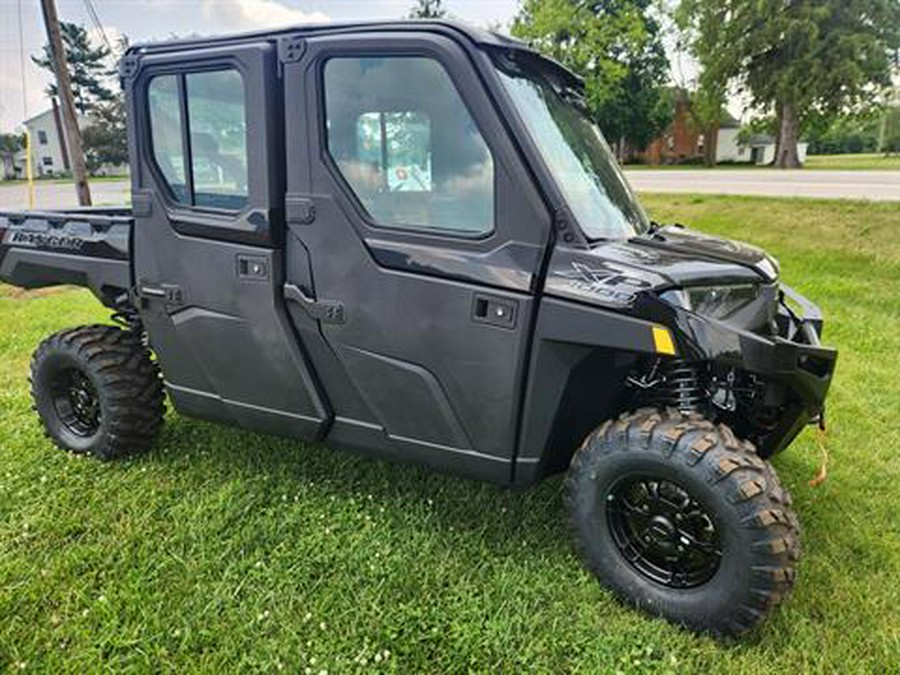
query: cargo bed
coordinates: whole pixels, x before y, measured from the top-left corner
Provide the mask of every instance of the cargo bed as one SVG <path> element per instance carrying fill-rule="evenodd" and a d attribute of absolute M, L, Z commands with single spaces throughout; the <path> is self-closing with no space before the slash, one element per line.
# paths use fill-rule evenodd
<path fill-rule="evenodd" d="M 0 210 L 0 281 L 30 289 L 65 284 L 89 287 L 107 306 L 115 306 L 115 299 L 128 291 L 131 286 L 130 245 L 133 220 L 131 209 L 127 207 L 98 207 L 62 210 Z"/>

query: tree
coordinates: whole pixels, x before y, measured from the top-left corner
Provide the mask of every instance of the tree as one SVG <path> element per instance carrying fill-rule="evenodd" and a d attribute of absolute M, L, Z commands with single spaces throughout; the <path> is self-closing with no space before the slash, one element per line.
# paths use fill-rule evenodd
<path fill-rule="evenodd" d="M 858 110 L 871 104 L 879 87 L 889 82 L 892 51 L 900 47 L 900 4 L 895 0 L 758 0 L 751 2 L 739 0 L 685 0 L 686 13 L 699 10 L 711 17 L 697 33 L 698 39 L 715 44 L 725 75 L 735 79 L 750 96 L 755 107 L 765 114 L 774 113 L 778 121 L 776 165 L 783 168 L 800 167 L 797 145 L 803 124 L 816 115 L 831 115 Z M 708 38 L 707 30 L 716 32 L 715 38 Z"/>
<path fill-rule="evenodd" d="M 718 133 L 727 101 L 730 80 L 734 69 L 724 44 L 725 34 L 715 4 L 701 0 L 682 0 L 674 14 L 675 22 L 679 36 L 679 47 L 686 46 L 699 65 L 699 71 L 689 96 L 690 116 L 694 126 L 704 134 L 704 165 L 712 167 L 716 162 Z"/>
<path fill-rule="evenodd" d="M 900 154 L 900 106 L 892 106 L 885 110 L 882 122 L 878 146 L 878 150 L 888 156 L 894 154 Z"/>
<path fill-rule="evenodd" d="M 4 157 L 8 155 L 13 155 L 23 148 L 24 148 L 25 141 L 24 134 L 8 133 L 2 133 L 0 136 L 0 152 Z"/>
<path fill-rule="evenodd" d="M 511 28 L 514 35 L 529 42 L 535 49 L 559 61 L 584 78 L 586 102 L 591 113 L 607 137 L 616 142 L 621 160 L 626 142 L 633 149 L 642 150 L 668 126 L 673 114 L 671 102 L 663 89 L 668 80 L 668 62 L 662 42 L 660 25 L 651 8 L 653 0 L 600 0 L 588 3 L 578 0 L 525 0 Z"/>
<path fill-rule="evenodd" d="M 805 124 L 805 136 L 809 142 L 809 154 L 836 154 L 873 152 L 878 149 L 880 128 L 882 124 L 882 111 L 879 107 L 859 114 L 846 114 L 834 116 L 816 117 Z"/>
<path fill-rule="evenodd" d="M 900 86 L 892 85 L 885 90 L 879 127 L 877 148 L 879 152 L 883 152 L 888 155 L 900 152 Z M 895 75 L 900 77 L 900 67 Z"/>
<path fill-rule="evenodd" d="M 114 94 L 102 81 L 111 74 L 107 60 L 110 54 L 109 50 L 104 46 L 92 48 L 86 29 L 78 24 L 61 22 L 60 27 L 70 72 L 75 106 L 80 114 L 85 115 L 99 102 L 109 102 L 114 98 Z M 45 44 L 41 57 L 32 56 L 33 63 L 53 73 L 50 48 L 49 44 Z M 56 83 L 51 83 L 46 91 L 49 96 L 57 96 Z"/>
<path fill-rule="evenodd" d="M 18 152 L 24 148 L 25 144 L 24 134 L 6 133 L 0 134 L 0 169 L 2 169 L 2 173 L 0 173 L 0 179 L 4 179 L 14 175 L 13 169 L 15 156 Z"/>
<path fill-rule="evenodd" d="M 126 164 L 128 160 L 127 138 L 125 122 L 125 111 L 123 98 L 121 93 L 110 101 L 96 105 L 92 111 L 92 124 L 83 130 L 84 149 L 88 170 L 93 173 L 105 164 L 116 165 Z"/>
<path fill-rule="evenodd" d="M 442 5 L 442 0 L 417 0 L 416 4 L 410 11 L 409 18 L 416 19 L 439 19 L 446 16 L 446 11 Z"/>

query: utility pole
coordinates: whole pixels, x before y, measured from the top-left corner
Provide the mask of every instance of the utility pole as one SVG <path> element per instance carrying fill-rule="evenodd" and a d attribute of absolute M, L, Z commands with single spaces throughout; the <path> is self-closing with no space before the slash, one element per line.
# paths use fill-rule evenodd
<path fill-rule="evenodd" d="M 82 139 L 76 116 L 70 76 L 54 0 L 41 0 L 42 11 L 46 27 L 61 106 L 64 127 L 79 205 L 88 206 L 92 205 L 83 151 Z"/>

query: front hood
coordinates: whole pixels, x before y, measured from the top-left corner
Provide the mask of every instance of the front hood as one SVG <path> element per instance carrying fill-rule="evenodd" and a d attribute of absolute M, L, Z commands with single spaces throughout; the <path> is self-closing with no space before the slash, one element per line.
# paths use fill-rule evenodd
<path fill-rule="evenodd" d="M 615 308 L 630 307 L 641 293 L 685 286 L 714 285 L 772 282 L 777 278 L 777 263 L 762 251 L 751 246 L 678 228 L 664 228 L 651 234 L 624 241 L 605 242 L 586 250 L 557 247 L 553 252 L 545 284 L 547 294 Z"/>
<path fill-rule="evenodd" d="M 722 261 L 733 263 L 753 269 L 767 284 L 778 280 L 779 268 L 777 261 L 763 250 L 743 242 L 709 235 L 677 226 L 668 226 L 657 230 L 652 234 L 631 239 L 630 243 L 658 250 L 684 254 L 694 260 L 703 259 Z"/>

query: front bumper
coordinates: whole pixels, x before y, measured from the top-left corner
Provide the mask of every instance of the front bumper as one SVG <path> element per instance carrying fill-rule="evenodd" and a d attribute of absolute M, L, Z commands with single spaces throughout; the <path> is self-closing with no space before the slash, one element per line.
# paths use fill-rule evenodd
<path fill-rule="evenodd" d="M 820 344 L 823 326 L 822 314 L 818 307 L 786 286 L 782 285 L 775 319 L 776 335 L 763 335 L 685 312 L 679 318 L 680 327 L 688 338 L 685 350 L 694 359 L 707 361 L 720 366 L 737 368 L 780 385 L 790 392 L 789 402 L 779 416 L 777 428 L 767 435 L 766 447 L 759 449 L 768 456 L 786 448 L 807 423 L 824 421 L 825 400 L 835 369 L 838 351 Z"/>

